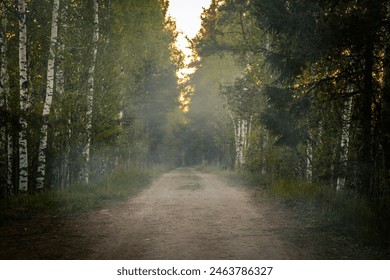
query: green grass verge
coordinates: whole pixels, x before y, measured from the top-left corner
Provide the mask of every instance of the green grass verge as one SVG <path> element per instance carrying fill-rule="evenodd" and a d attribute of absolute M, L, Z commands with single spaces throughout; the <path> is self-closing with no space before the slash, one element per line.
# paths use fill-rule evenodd
<path fill-rule="evenodd" d="M 122 201 L 140 192 L 144 187 L 148 186 L 152 179 L 166 170 L 165 168 L 158 167 L 152 168 L 146 171 L 135 168 L 121 168 L 95 182 L 90 183 L 89 185 L 77 184 L 63 190 L 56 189 L 48 190 L 32 195 L 20 195 L 9 197 L 4 200 L 0 201 L 0 225 L 6 224 L 14 221 L 26 219 L 36 215 L 57 215 L 66 216 L 85 212 L 105 207 L 112 206 L 117 202 Z"/>
<path fill-rule="evenodd" d="M 329 186 L 317 184 L 313 184 L 308 182 L 295 180 L 279 180 L 270 184 L 266 189 L 268 194 L 272 197 L 281 198 L 284 203 L 291 207 L 295 208 L 301 218 L 315 221 L 319 225 L 318 229 L 331 228 L 335 231 L 343 232 L 362 243 L 373 245 L 389 245 L 388 237 L 390 232 L 389 223 L 389 216 L 387 212 L 378 211 L 378 208 L 365 198 L 353 191 L 344 190 L 342 191 L 337 191 Z"/>

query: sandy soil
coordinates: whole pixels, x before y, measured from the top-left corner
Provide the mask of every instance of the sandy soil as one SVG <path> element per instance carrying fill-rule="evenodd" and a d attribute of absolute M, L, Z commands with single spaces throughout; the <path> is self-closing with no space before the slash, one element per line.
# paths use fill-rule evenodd
<path fill-rule="evenodd" d="M 253 190 L 233 185 L 215 175 L 200 173 L 188 168 L 182 168 L 163 175 L 137 196 L 128 200 L 117 207 L 97 211 L 65 219 L 58 217 L 42 217 L 9 227 L 0 229 L 0 259 L 7 259 L 306 259 L 316 257 L 310 242 L 297 243 L 291 241 L 295 235 L 299 235 L 300 223 L 285 209 L 260 198 L 261 204 L 254 201 Z"/>

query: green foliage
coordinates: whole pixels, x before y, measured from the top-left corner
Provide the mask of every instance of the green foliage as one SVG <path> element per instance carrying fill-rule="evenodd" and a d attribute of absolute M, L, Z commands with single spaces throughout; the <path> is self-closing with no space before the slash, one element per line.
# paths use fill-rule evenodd
<path fill-rule="evenodd" d="M 148 185 L 151 179 L 161 173 L 161 170 L 167 169 L 159 167 L 155 170 L 147 171 L 136 168 L 119 168 L 111 173 L 88 185 L 75 184 L 63 190 L 51 191 L 45 191 L 31 195 L 16 196 L 8 197 L 2 201 L 0 209 L 0 218 L 1 224 L 3 224 L 17 220 L 27 219 L 32 216 L 39 215 L 58 215 L 62 216 L 73 215 L 113 205 L 119 201 L 122 201 L 136 194 L 141 190 Z"/>
<path fill-rule="evenodd" d="M 153 0 L 141 1 L 99 1 L 99 35 L 96 66 L 94 70 L 94 77 L 91 150 L 89 163 L 90 177 L 96 179 L 120 165 L 145 166 L 149 164 L 165 162 L 172 164 L 170 155 L 177 147 L 171 146 L 168 152 L 165 146 L 173 136 L 167 134 L 165 129 L 170 121 L 169 115 L 179 107 L 176 71 L 182 58 L 173 44 L 177 35 L 174 22 L 166 20 L 167 1 Z M 90 75 L 92 59 L 94 23 L 93 1 L 87 0 L 78 1 L 68 0 L 61 0 L 58 33 L 58 45 L 56 50 L 55 84 L 52 109 L 49 119 L 46 180 L 48 189 L 57 186 L 61 188 L 76 184 L 80 179 L 86 164 L 83 152 L 89 139 L 86 132 L 89 84 L 88 79 Z M 46 86 L 47 61 L 49 52 L 50 30 L 52 1 L 27 0 L 28 70 L 30 101 L 28 112 L 29 182 L 30 192 L 34 192 L 37 156 Z M 13 144 L 17 148 L 19 111 L 18 34 L 18 19 L 16 15 L 16 6 L 7 1 L 7 43 L 8 47 L 7 52 L 10 86 L 7 115 L 11 116 L 3 126 L 8 127 L 14 137 Z M 18 175 L 17 160 L 18 150 L 14 149 L 13 178 L 14 185 L 10 192 L 17 190 Z M 6 165 L 6 149 L 2 147 L 0 158 L 2 167 Z M 0 175 L 2 182 L 6 181 L 6 168 L 2 168 Z"/>
<path fill-rule="evenodd" d="M 387 219 L 389 215 L 385 215 L 372 206 L 368 200 L 355 192 L 346 190 L 341 192 L 336 192 L 336 190 L 325 185 L 313 184 L 305 181 L 289 180 L 280 180 L 271 184 L 267 190 L 271 196 L 275 196 L 280 198 L 291 206 L 296 208 L 305 217 L 309 216 L 325 227 L 330 226 L 353 236 L 362 242 L 376 244 L 387 243 L 386 237 L 389 231 Z"/>
<path fill-rule="evenodd" d="M 387 41 L 389 37 L 387 22 L 389 1 L 314 1 L 255 0 L 251 1 L 232 1 L 213 1 L 209 9 L 202 15 L 202 30 L 194 41 L 194 46 L 200 57 L 200 72 L 215 57 L 228 55 L 239 59 L 236 63 L 246 68 L 229 84 L 210 80 L 209 88 L 224 85 L 218 89 L 222 94 L 228 110 L 241 118 L 251 118 L 251 130 L 245 153 L 245 163 L 243 167 L 253 173 L 266 172 L 272 178 L 301 178 L 306 176 L 312 180 L 335 187 L 338 179 L 346 178 L 346 187 L 354 188 L 377 203 L 386 196 L 388 185 L 388 153 L 387 123 L 381 122 L 388 119 L 387 96 L 388 72 L 383 66 L 387 64 Z M 226 122 L 216 124 L 219 129 L 228 127 L 226 135 L 234 135 L 233 125 L 226 126 Z M 234 155 L 234 146 L 230 153 Z"/>

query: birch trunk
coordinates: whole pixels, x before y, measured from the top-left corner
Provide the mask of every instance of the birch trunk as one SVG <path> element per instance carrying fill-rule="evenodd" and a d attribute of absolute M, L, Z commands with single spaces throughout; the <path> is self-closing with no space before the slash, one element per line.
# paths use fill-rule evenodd
<path fill-rule="evenodd" d="M 28 94 L 27 57 L 27 38 L 26 15 L 26 7 L 25 0 L 18 0 L 19 33 L 19 81 L 20 103 L 19 101 L 20 109 L 20 116 L 19 120 L 20 124 L 19 139 L 19 183 L 18 190 L 21 192 L 28 192 L 28 157 L 27 134 L 27 120 L 26 118 L 29 99 Z"/>
<path fill-rule="evenodd" d="M 266 149 L 268 145 L 268 132 L 264 129 L 263 128 L 262 146 L 261 164 L 261 174 L 265 175 L 267 172 L 267 166 L 266 153 Z"/>
<path fill-rule="evenodd" d="M 336 190 L 339 191 L 345 188 L 346 176 L 348 162 L 348 158 L 349 144 L 350 139 L 349 135 L 350 121 L 352 109 L 352 97 L 348 97 L 350 98 L 345 102 L 343 114 L 342 119 L 342 128 L 340 146 L 340 158 L 341 166 L 338 177 L 337 176 Z"/>
<path fill-rule="evenodd" d="M 62 6 L 61 10 L 58 4 L 58 14 L 59 18 L 57 21 L 57 26 L 62 29 L 60 33 L 57 37 L 57 52 L 56 61 L 55 82 L 55 86 L 56 94 L 62 96 L 65 92 L 64 64 L 65 56 L 64 58 L 65 48 L 65 37 L 67 33 L 68 29 L 68 5 L 66 1 L 60 6 Z"/>
<path fill-rule="evenodd" d="M 7 112 L 9 112 L 9 96 L 10 92 L 9 81 L 8 65 L 7 52 L 8 47 L 7 44 L 7 37 L 6 39 L 8 21 L 7 20 L 7 10 L 5 5 L 3 5 L 2 10 L 2 16 L 0 36 L 1 56 L 0 87 L 0 107 Z M 13 174 L 13 140 L 12 135 L 10 132 L 9 126 L 5 123 L 1 130 L 2 137 L 3 141 L 2 145 L 6 151 L 6 189 L 10 194 L 13 190 L 13 182 L 12 178 Z"/>
<path fill-rule="evenodd" d="M 87 103 L 86 122 L 86 129 L 87 141 L 85 147 L 83 151 L 83 155 L 85 163 L 85 165 L 82 176 L 83 176 L 83 180 L 87 185 L 89 182 L 89 170 L 90 152 L 92 129 L 92 122 L 93 106 L 94 88 L 95 70 L 97 54 L 98 49 L 99 31 L 99 27 L 98 8 L 99 10 L 98 0 L 93 0 L 94 18 L 94 25 L 93 44 L 92 59 L 91 64 L 89 69 L 88 88 Z"/>
<path fill-rule="evenodd" d="M 313 147 L 310 138 L 310 140 L 307 141 L 306 148 L 306 179 L 310 182 L 312 182 L 313 176 Z"/>
<path fill-rule="evenodd" d="M 312 134 L 309 127 L 308 121 L 307 120 L 308 130 L 308 138 L 309 138 L 306 142 L 306 168 L 305 173 L 306 179 L 310 182 L 312 182 L 313 176 L 313 149 L 312 138 L 313 140 Z"/>
<path fill-rule="evenodd" d="M 241 132 L 240 126 L 240 122 L 239 120 L 235 120 L 233 116 L 231 115 L 234 128 L 234 132 L 235 148 L 236 153 L 235 160 L 235 168 L 238 169 L 241 167 L 241 157 L 240 140 L 240 130 Z"/>
<path fill-rule="evenodd" d="M 52 19 L 51 28 L 50 46 L 48 62 L 47 71 L 47 77 L 46 94 L 44 106 L 42 115 L 43 123 L 41 129 L 41 135 L 39 147 L 38 161 L 38 165 L 36 183 L 36 189 L 39 190 L 44 188 L 45 184 L 46 162 L 46 156 L 48 132 L 48 122 L 52 104 L 54 83 L 55 57 L 55 49 L 57 44 L 58 30 L 58 22 L 59 0 L 54 0 L 53 3 Z"/>
<path fill-rule="evenodd" d="M 240 169 L 245 163 L 245 151 L 248 147 L 249 144 L 248 139 L 248 135 L 249 137 L 251 127 L 247 120 L 243 120 L 238 118 L 236 119 L 230 111 L 229 114 L 232 119 L 233 124 L 234 128 L 235 150 L 236 150 L 235 164 L 235 168 Z"/>
<path fill-rule="evenodd" d="M 1 18 L 2 18 L 1 22 L 0 37 L 0 112 L 5 112 L 7 104 L 7 97 L 8 95 L 6 82 L 7 70 L 6 44 L 6 24 L 7 26 L 6 10 L 4 6 L 0 11 Z M 7 150 L 7 139 L 6 122 L 0 124 L 0 153 L 5 154 Z M 5 161 L 0 163 L 2 167 L 5 166 L 5 169 L 8 170 L 8 163 L 6 158 Z M 1 186 L 0 191 L 5 195 L 7 187 L 5 185 L 4 190 Z M 6 174 L 0 174 L 1 177 L 7 177 Z"/>
<path fill-rule="evenodd" d="M 7 72 L 7 66 L 6 45 L 6 30 L 7 22 L 6 13 L 6 9 L 3 7 L 0 13 L 2 20 L 1 19 L 0 41 L 0 63 L 1 67 L 0 72 L 0 109 L 1 111 L 5 110 L 6 106 L 7 90 L 6 80 Z M 1 131 L 2 135 L 5 134 L 5 130 L 3 132 L 3 128 L 5 129 L 5 126 L 1 126 Z"/>
<path fill-rule="evenodd" d="M 65 54 L 65 37 L 67 33 L 68 29 L 68 3 L 65 1 L 59 11 L 59 19 L 58 28 L 63 28 L 59 32 L 58 36 L 57 49 L 56 61 L 55 80 L 55 93 L 62 101 L 65 93 L 65 72 L 64 68 Z M 60 185 L 62 189 L 63 189 L 70 184 L 70 158 L 71 146 L 70 148 L 71 131 L 70 127 L 71 125 L 71 121 L 70 116 L 68 116 L 66 121 L 68 125 L 66 129 L 66 136 L 63 142 L 62 149 L 63 147 L 63 153 L 60 165 L 60 169 L 59 173 L 60 179 Z"/>

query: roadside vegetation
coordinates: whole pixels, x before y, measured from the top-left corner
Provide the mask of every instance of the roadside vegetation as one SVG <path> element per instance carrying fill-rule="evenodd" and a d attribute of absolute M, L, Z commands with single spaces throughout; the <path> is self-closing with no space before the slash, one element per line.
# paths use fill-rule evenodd
<path fill-rule="evenodd" d="M 313 233 L 319 246 L 324 248 L 329 247 L 345 246 L 347 241 L 352 248 L 354 256 L 374 258 L 388 258 L 390 245 L 388 236 L 390 236 L 390 220 L 389 209 L 385 208 L 386 202 L 380 207 L 373 207 L 369 200 L 355 191 L 349 190 L 338 191 L 324 184 L 312 183 L 302 180 L 284 179 L 272 180 L 269 176 L 243 171 L 223 170 L 216 166 L 205 165 L 196 167 L 196 170 L 219 175 L 238 185 L 253 189 L 255 200 L 261 203 L 264 199 L 273 201 L 282 207 L 289 209 L 292 214 L 305 225 L 307 230 Z M 362 250 L 364 255 L 359 255 Z"/>
<path fill-rule="evenodd" d="M 45 190 L 39 193 L 32 195 L 26 195 L 10 196 L 3 200 L 0 206 L 0 226 L 17 221 L 25 220 L 38 215 L 66 216 L 79 214 L 94 210 L 116 205 L 117 202 L 124 201 L 130 197 L 135 195 L 148 186 L 152 179 L 170 168 L 163 166 L 156 166 L 152 168 L 144 169 L 136 167 L 124 168 L 118 168 L 114 172 L 88 184 L 76 184 L 64 189 Z"/>
<path fill-rule="evenodd" d="M 390 232 L 388 211 L 384 209 L 373 207 L 368 200 L 352 190 L 347 190 L 339 192 L 325 185 L 315 184 L 302 181 L 286 180 L 280 180 L 271 184 L 267 189 L 267 193 L 272 196 L 281 198 L 286 204 L 296 208 L 301 216 L 314 219 L 324 226 L 330 226 L 356 238 L 365 243 L 381 245 L 389 245 L 388 237 Z"/>

